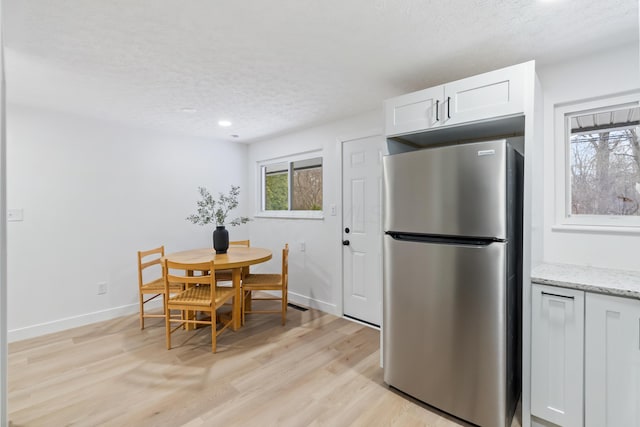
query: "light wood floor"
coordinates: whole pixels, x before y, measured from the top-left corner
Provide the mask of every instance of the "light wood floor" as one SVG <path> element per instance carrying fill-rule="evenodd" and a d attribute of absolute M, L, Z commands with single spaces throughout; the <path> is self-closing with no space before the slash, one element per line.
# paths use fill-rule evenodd
<path fill-rule="evenodd" d="M 228 331 L 219 336 L 217 355 L 210 352 L 210 333 L 208 329 L 175 332 L 172 351 L 165 350 L 164 325 L 160 319 L 150 319 L 148 328 L 140 332 L 137 316 L 130 316 L 10 344 L 9 349 L 9 418 L 12 426 L 365 426 L 462 426 L 466 424 L 410 399 L 387 387 L 383 382 L 379 359 L 379 332 L 371 328 L 314 310 L 303 312 L 289 308 L 287 326 L 281 326 L 279 315 L 255 315 L 247 317 L 247 325 L 236 332 Z"/>

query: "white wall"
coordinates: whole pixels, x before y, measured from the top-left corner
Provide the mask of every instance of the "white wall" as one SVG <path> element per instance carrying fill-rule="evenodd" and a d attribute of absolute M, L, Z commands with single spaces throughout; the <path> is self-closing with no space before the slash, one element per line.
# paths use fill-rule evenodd
<path fill-rule="evenodd" d="M 215 192 L 228 190 L 230 184 L 240 185 L 242 199 L 237 214 L 247 214 L 247 149 L 245 145 L 164 134 L 67 114 L 17 105 L 9 103 L 7 117 L 8 209 L 24 209 L 24 222 L 8 222 L 8 327 L 10 340 L 25 338 L 138 311 L 136 251 L 163 245 L 170 252 L 197 247 L 211 247 L 212 227 L 199 227 L 184 220 L 196 209 L 197 186 L 205 186 Z M 231 238 L 247 238 L 248 227 L 230 228 Z M 108 294 L 97 296 L 97 282 L 108 281 Z"/>
<path fill-rule="evenodd" d="M 8 425 L 7 417 L 8 407 L 8 400 L 7 361 L 8 357 L 7 344 L 7 261 L 6 250 L 7 246 L 6 225 L 6 128 L 5 94 L 6 94 L 5 76 L 2 8 L 2 4 L 0 1 L 0 426 L 4 426 Z"/>
<path fill-rule="evenodd" d="M 251 245 L 275 249 L 283 247 L 286 242 L 290 244 L 289 285 L 291 301 L 310 306 L 338 315 L 342 315 L 341 226 L 341 172 L 339 140 L 369 135 L 373 132 L 382 133 L 383 123 L 382 101 L 380 109 L 339 121 L 251 144 L 248 156 L 248 172 L 252 215 L 259 211 L 259 201 L 256 196 L 259 179 L 257 162 L 314 150 L 322 150 L 323 164 L 323 190 L 324 220 L 307 219 L 257 218 L 250 225 Z M 253 267 L 251 271 L 276 272 L 280 270 L 281 256 L 274 250 L 273 261 Z M 332 204 L 337 206 L 337 214 L 331 217 L 329 208 Z M 300 252 L 300 242 L 305 242 L 306 251 Z"/>
<path fill-rule="evenodd" d="M 210 245 L 210 230 L 190 224 L 183 219 L 194 210 L 198 185 L 205 185 L 215 192 L 226 190 L 231 182 L 242 187 L 240 214 L 252 216 L 257 212 L 257 162 L 312 150 L 321 150 L 324 161 L 324 220 L 255 218 L 248 226 L 230 229 L 232 239 L 251 238 L 252 245 L 274 248 L 274 260 L 254 267 L 254 271 L 278 271 L 281 263 L 277 249 L 289 242 L 292 250 L 290 267 L 292 300 L 341 315 L 341 259 L 340 140 L 383 131 L 383 108 L 335 122 L 244 146 L 135 129 L 78 116 L 11 104 L 8 109 L 8 209 L 24 208 L 24 221 L 8 223 L 8 287 L 10 339 L 14 340 L 137 311 L 136 251 L 164 244 L 169 251 Z M 638 88 L 638 51 L 632 45 L 615 51 L 537 69 L 544 91 L 544 169 L 537 172 L 544 185 L 544 234 L 543 257 L 545 261 L 640 270 L 632 249 L 637 247 L 639 236 L 556 232 L 551 229 L 554 223 L 554 166 L 553 105 Z M 97 282 L 108 281 L 109 293 L 97 296 Z M 328 207 L 336 204 L 338 213 L 331 217 Z M 299 251 L 299 242 L 306 242 L 306 252 Z"/>
<path fill-rule="evenodd" d="M 539 179 L 544 180 L 544 206 L 537 209 L 544 209 L 544 239 L 543 256 L 545 262 L 565 263 L 590 266 L 631 270 L 640 270 L 638 260 L 639 234 L 620 233 L 616 234 L 597 232 L 572 232 L 552 230 L 555 223 L 555 189 L 558 181 L 554 172 L 556 145 L 564 143 L 554 139 L 554 105 L 608 95 L 640 88 L 640 75 L 637 42 L 615 50 L 600 53 L 552 66 L 540 68 L 538 72 L 544 92 L 544 168 L 537 171 Z"/>

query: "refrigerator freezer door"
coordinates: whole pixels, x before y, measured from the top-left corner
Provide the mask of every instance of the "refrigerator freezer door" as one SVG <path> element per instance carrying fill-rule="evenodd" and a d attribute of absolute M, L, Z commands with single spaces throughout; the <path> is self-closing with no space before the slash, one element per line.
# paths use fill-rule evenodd
<path fill-rule="evenodd" d="M 507 172 L 506 161 L 508 153 L 506 139 L 433 148 L 384 157 L 384 187 L 385 195 L 384 218 L 384 231 L 507 239 Z"/>
<path fill-rule="evenodd" d="M 504 426 L 507 412 L 507 381 L 506 278 L 506 257 L 507 243 L 496 242 L 483 246 L 470 246 L 404 241 L 398 241 L 389 236 L 384 236 L 385 254 L 384 320 L 384 379 L 386 383 L 418 399 L 463 419 L 482 426 Z"/>

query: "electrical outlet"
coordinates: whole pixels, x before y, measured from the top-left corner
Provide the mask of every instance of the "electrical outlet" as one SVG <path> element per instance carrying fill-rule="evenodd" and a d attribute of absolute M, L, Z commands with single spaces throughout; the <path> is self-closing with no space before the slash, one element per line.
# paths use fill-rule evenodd
<path fill-rule="evenodd" d="M 8 209 L 7 214 L 7 221 L 23 221 L 23 209 Z"/>
<path fill-rule="evenodd" d="M 97 294 L 100 295 L 106 294 L 108 290 L 107 282 L 99 282 L 97 285 Z"/>
<path fill-rule="evenodd" d="M 306 248 L 306 245 L 304 241 L 303 241 L 299 243 L 299 248 L 301 252 L 305 252 Z"/>

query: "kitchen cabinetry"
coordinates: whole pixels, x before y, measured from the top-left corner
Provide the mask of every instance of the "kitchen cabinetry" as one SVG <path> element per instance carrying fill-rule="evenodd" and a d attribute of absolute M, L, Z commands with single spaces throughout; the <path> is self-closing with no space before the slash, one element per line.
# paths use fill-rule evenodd
<path fill-rule="evenodd" d="M 385 102 L 386 136 L 393 136 L 427 130 L 433 128 L 454 125 L 524 113 L 524 95 L 526 68 L 526 63 L 501 69 L 415 92 L 390 99 Z"/>
<path fill-rule="evenodd" d="M 408 133 L 418 130 L 424 130 L 436 127 L 441 124 L 442 116 L 440 104 L 444 96 L 444 92 L 442 86 L 422 90 L 385 101 L 386 135 L 394 135 Z"/>
<path fill-rule="evenodd" d="M 578 266 L 548 264 L 537 267 L 533 277 L 532 293 L 531 388 L 531 421 L 532 426 L 640 427 L 640 273 Z"/>
<path fill-rule="evenodd" d="M 532 260 L 542 259 L 541 245 L 542 229 L 531 225 L 537 217 L 532 207 L 535 200 L 541 200 L 541 186 L 535 186 L 534 171 L 542 167 L 543 151 L 542 131 L 543 113 L 543 99 L 541 86 L 535 71 L 535 60 L 455 81 L 393 98 L 385 101 L 385 131 L 389 154 L 397 154 L 445 144 L 510 136 L 522 136 L 524 157 L 522 236 L 522 321 L 521 325 L 522 359 L 522 413 L 523 427 L 530 427 L 531 375 L 531 282 L 530 277 Z"/>
<path fill-rule="evenodd" d="M 585 368 L 585 427 L 640 426 L 640 301 L 632 299 L 593 294 L 588 293 L 586 297 Z"/>
<path fill-rule="evenodd" d="M 444 118 L 447 125 L 456 124 L 522 113 L 524 105 L 524 78 L 525 74 L 523 64 L 521 64 L 449 83 L 444 86 L 444 107 L 445 111 Z"/>
<path fill-rule="evenodd" d="M 535 416 L 562 426 L 582 426 L 583 366 L 584 310 L 584 292 L 576 290 L 534 284 L 532 294 L 532 348 L 531 413 Z"/>

